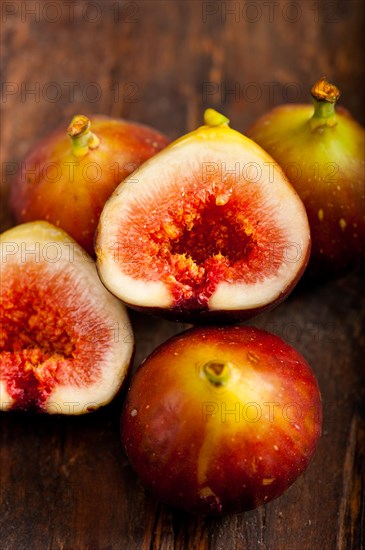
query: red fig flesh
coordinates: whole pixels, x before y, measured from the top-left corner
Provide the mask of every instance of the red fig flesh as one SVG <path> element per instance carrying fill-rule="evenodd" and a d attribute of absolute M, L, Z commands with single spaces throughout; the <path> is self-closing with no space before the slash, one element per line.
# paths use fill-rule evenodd
<path fill-rule="evenodd" d="M 79 414 L 89 412 L 109 402 L 119 390 L 130 363 L 133 349 L 133 336 L 125 308 L 101 284 L 93 261 L 81 247 L 63 231 L 45 222 L 33 222 L 12 228 L 0 236 L 1 268 L 1 285 L 0 391 L 1 409 L 31 410 L 50 413 Z"/>

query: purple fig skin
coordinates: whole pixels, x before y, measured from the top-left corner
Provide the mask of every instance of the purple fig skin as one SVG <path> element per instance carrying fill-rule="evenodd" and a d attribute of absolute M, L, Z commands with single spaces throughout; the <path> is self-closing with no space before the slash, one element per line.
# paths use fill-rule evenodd
<path fill-rule="evenodd" d="M 343 274 L 361 262 L 365 255 L 365 195 L 364 191 L 365 153 L 364 128 L 343 108 L 334 109 L 339 93 L 336 87 L 322 79 L 312 88 L 315 110 L 310 104 L 284 105 L 275 108 L 258 119 L 247 131 L 247 135 L 266 150 L 281 166 L 305 205 L 311 230 L 312 244 L 311 257 L 306 275 L 312 278 L 322 279 Z"/>
<path fill-rule="evenodd" d="M 278 337 L 253 327 L 235 327 L 203 327 L 191 329 L 172 338 L 155 350 L 142 364 L 132 380 L 121 418 L 121 434 L 123 446 L 132 466 L 147 489 L 164 502 L 193 514 L 219 516 L 246 511 L 266 503 L 280 496 L 309 465 L 321 433 L 322 413 L 320 392 L 315 376 L 302 356 Z M 292 405 L 298 413 L 289 417 L 287 409 L 288 403 Z M 265 409 L 271 403 L 276 405 L 269 415 Z M 249 418 L 249 406 L 253 407 L 251 416 L 256 418 Z"/>

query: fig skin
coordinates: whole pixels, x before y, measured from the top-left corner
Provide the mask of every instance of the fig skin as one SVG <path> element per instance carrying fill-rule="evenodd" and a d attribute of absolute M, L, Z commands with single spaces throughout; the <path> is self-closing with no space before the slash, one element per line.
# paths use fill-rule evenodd
<path fill-rule="evenodd" d="M 65 128 L 60 128 L 44 138 L 27 156 L 22 163 L 16 179 L 11 187 L 10 204 L 18 223 L 40 220 L 46 220 L 63 229 L 79 243 L 90 255 L 94 256 L 94 236 L 100 214 L 105 202 L 116 187 L 142 163 L 167 145 L 170 140 L 155 129 L 135 122 L 98 115 L 90 116 L 91 123 L 80 130 L 81 122 L 89 121 L 87 117 L 76 115 L 73 119 L 67 133 Z M 79 140 L 84 142 L 80 148 Z M 90 141 L 84 139 L 90 135 Z"/>
<path fill-rule="evenodd" d="M 310 232 L 307 218 L 303 204 L 275 161 L 257 144 L 229 127 L 227 117 L 208 109 L 205 115 L 205 125 L 178 139 L 145 163 L 119 186 L 104 206 L 96 233 L 97 270 L 104 285 L 127 305 L 137 310 L 177 321 L 206 324 L 213 323 L 231 323 L 250 318 L 282 302 L 299 280 L 305 269 L 310 253 Z M 241 175 L 242 167 L 250 164 L 258 167 L 259 181 L 229 176 L 232 172 L 232 165 Z M 228 177 L 224 173 L 205 178 L 201 175 L 205 163 L 219 169 L 226 166 Z M 297 244 L 298 256 L 292 261 L 284 257 L 285 246 Z M 245 253 L 252 235 L 254 252 L 247 263 Z M 273 164 L 277 168 L 274 180 L 270 180 Z M 197 284 L 195 276 L 203 271 L 203 277 Z M 196 218 L 202 224 L 197 231 L 194 226 Z M 212 217 L 208 221 L 203 218 L 206 211 Z M 272 247 L 277 246 L 278 254 L 272 254 Z M 230 273 L 226 275 L 225 269 L 228 262 Z M 246 280 L 242 274 L 249 272 Z M 249 278 L 252 271 L 255 280 Z"/>
<path fill-rule="evenodd" d="M 364 191 L 365 155 L 364 128 L 343 108 L 334 108 L 340 92 L 323 77 L 312 88 L 314 107 L 308 104 L 290 104 L 277 107 L 260 117 L 247 131 L 247 135 L 266 150 L 281 166 L 304 203 L 311 228 L 312 246 L 311 256 L 306 275 L 310 278 L 324 279 L 345 274 L 365 257 L 365 196 Z"/>
<path fill-rule="evenodd" d="M 140 477 L 144 485 L 158 498 L 170 505 L 194 514 L 219 516 L 253 509 L 281 495 L 309 465 L 321 433 L 322 410 L 320 393 L 315 376 L 302 356 L 278 337 L 255 327 L 193 328 L 167 341 L 154 351 L 142 364 L 132 380 L 121 418 L 121 435 L 124 448 L 132 466 Z"/>
<path fill-rule="evenodd" d="M 190 311 L 186 308 L 174 308 L 142 307 L 133 305 L 126 303 L 127 306 L 141 313 L 158 318 L 162 318 L 172 322 L 197 325 L 206 326 L 216 326 L 231 325 L 249 320 L 260 314 L 273 309 L 285 301 L 296 286 L 305 272 L 305 268 L 308 262 L 310 254 L 310 245 L 307 250 L 303 268 L 296 278 L 292 282 L 291 284 L 284 288 L 278 297 L 273 301 L 261 307 L 254 307 L 243 310 L 221 309 L 218 311 L 214 311 L 203 309 L 197 311 L 196 309 Z"/>
<path fill-rule="evenodd" d="M 109 403 L 120 391 L 131 365 L 134 349 L 133 333 L 126 308 L 103 287 L 97 274 L 94 261 L 75 241 L 62 230 L 43 220 L 20 225 L 6 231 L 0 237 L 1 281 L 0 317 L 1 321 L 0 346 L 0 409 L 54 414 L 77 415 L 91 412 Z"/>

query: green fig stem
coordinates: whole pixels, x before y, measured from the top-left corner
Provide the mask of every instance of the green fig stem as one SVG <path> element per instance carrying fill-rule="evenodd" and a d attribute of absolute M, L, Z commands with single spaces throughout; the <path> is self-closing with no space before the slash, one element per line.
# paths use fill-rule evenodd
<path fill-rule="evenodd" d="M 325 126 L 332 127 L 337 124 L 335 108 L 336 103 L 340 96 L 340 91 L 335 85 L 328 82 L 325 76 L 316 82 L 312 88 L 311 92 L 313 99 L 314 109 L 314 113 L 310 121 L 311 130 Z"/>
<path fill-rule="evenodd" d="M 223 386 L 227 383 L 230 378 L 231 374 L 231 364 L 228 362 L 222 362 L 214 360 L 208 362 L 203 365 L 202 371 L 207 380 L 215 386 Z"/>
<path fill-rule="evenodd" d="M 68 134 L 71 139 L 72 147 L 72 153 L 77 157 L 83 157 L 91 150 L 97 148 L 100 142 L 98 137 L 90 131 L 91 122 L 85 115 L 75 115 L 72 120 L 67 130 Z"/>
<path fill-rule="evenodd" d="M 224 115 L 211 108 L 209 108 L 205 110 L 204 115 L 204 121 L 205 125 L 212 127 L 214 127 L 224 125 L 228 125 L 229 123 L 229 119 Z"/>

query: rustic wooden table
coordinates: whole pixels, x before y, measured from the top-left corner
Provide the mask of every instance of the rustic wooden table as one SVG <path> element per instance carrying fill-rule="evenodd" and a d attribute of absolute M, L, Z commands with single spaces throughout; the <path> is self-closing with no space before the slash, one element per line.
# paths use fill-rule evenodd
<path fill-rule="evenodd" d="M 342 89 L 342 101 L 364 124 L 362 58 L 364 9 L 361 1 L 302 2 L 156 1 L 11 1 L 1 2 L 2 31 L 2 196 L 1 224 L 4 229 L 12 223 L 6 200 L 13 174 L 30 145 L 59 124 L 66 125 L 74 113 L 103 113 L 137 120 L 159 128 L 173 138 L 201 124 L 203 108 L 211 105 L 229 116 L 233 127 L 243 131 L 255 117 L 276 104 L 289 101 L 308 101 L 308 88 L 324 73 Z M 119 436 L 120 399 L 98 413 L 76 419 L 1 413 L 0 489 L 1 497 L 1 547 L 7 550 L 44 549 L 256 549 L 360 549 L 364 514 L 364 332 L 363 270 L 344 278 L 309 289 L 296 289 L 289 299 L 273 311 L 255 318 L 252 323 L 278 334 L 304 354 L 317 375 L 324 400 L 324 431 L 314 460 L 305 474 L 279 499 L 252 512 L 218 520 L 191 517 L 163 506 L 144 490 L 122 452 Z M 186 327 L 131 313 L 136 335 L 136 365 L 159 343 Z"/>

